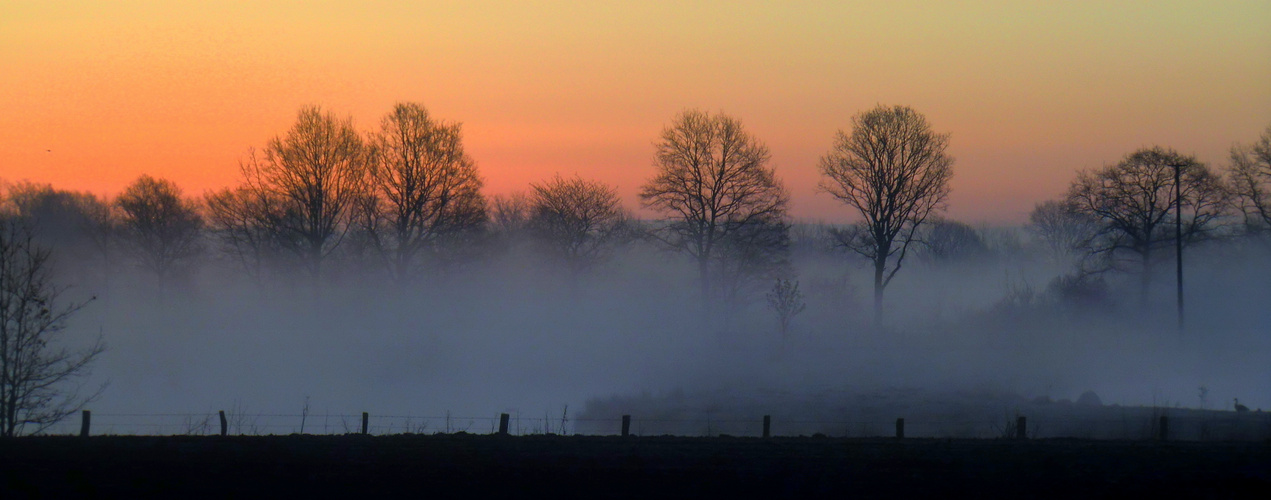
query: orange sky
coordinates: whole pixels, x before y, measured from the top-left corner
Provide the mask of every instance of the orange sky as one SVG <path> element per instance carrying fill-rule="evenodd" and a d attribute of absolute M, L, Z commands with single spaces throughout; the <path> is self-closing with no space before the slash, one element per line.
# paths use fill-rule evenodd
<path fill-rule="evenodd" d="M 817 189 L 817 161 L 852 115 L 880 103 L 909 105 L 926 115 L 938 131 L 952 133 L 951 152 L 957 158 L 949 215 L 973 223 L 1023 221 L 1034 203 L 1063 193 L 1075 170 L 1108 164 L 1137 147 L 1162 143 L 1221 167 L 1232 142 L 1252 142 L 1271 120 L 1271 2 L 903 2 L 699 2 L 457 2 L 11 2 L 0 3 L 0 179 L 48 182 L 63 188 L 112 195 L 143 172 L 172 179 L 192 195 L 238 182 L 237 159 L 289 128 L 299 107 L 312 103 L 351 117 L 367 131 L 398 101 L 420 101 L 437 117 L 463 122 L 467 147 L 478 163 L 491 194 L 513 191 L 558 172 L 615 183 L 629 208 L 637 208 L 636 189 L 652 173 L 652 143 L 665 123 L 687 106 L 727 112 L 741 120 L 773 150 L 773 163 L 793 194 L 793 214 L 802 219 L 848 220 L 851 212 Z"/>

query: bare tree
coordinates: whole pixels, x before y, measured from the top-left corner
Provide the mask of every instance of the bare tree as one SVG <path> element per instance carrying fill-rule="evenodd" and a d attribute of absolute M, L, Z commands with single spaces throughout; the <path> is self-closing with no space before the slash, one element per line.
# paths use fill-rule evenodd
<path fill-rule="evenodd" d="M 280 243 L 276 230 L 283 215 L 280 208 L 281 203 L 270 195 L 244 187 L 238 187 L 207 194 L 204 201 L 211 230 L 221 245 L 221 253 L 231 259 L 249 275 L 257 279 L 261 278 L 270 263 L 277 259 L 281 251 Z"/>
<path fill-rule="evenodd" d="M 857 211 L 863 219 L 848 231 L 840 232 L 841 240 L 848 248 L 871 260 L 874 272 L 874 309 L 876 322 L 881 320 L 884 291 L 901 268 L 910 246 L 917 238 L 919 228 L 935 213 L 944 209 L 954 159 L 946 153 L 950 135 L 934 133 L 923 115 L 906 106 L 879 106 L 853 117 L 851 134 L 839 130 L 834 146 L 821 160 L 822 181 L 821 188 Z"/>
<path fill-rule="evenodd" d="M 373 246 L 392 274 L 401 283 L 410 282 L 418 273 L 424 254 L 437 254 L 443 245 L 480 230 L 487 220 L 486 203 L 480 191 L 483 184 L 473 160 L 464 151 L 461 139 L 461 126 L 432 119 L 424 107 L 413 103 L 398 104 L 382 121 L 381 130 L 371 138 L 374 149 L 369 170 L 372 195 L 365 198 L 371 204 L 364 212 L 363 221 Z"/>
<path fill-rule="evenodd" d="M 542 184 L 532 184 L 529 202 L 529 226 L 540 244 L 565 264 L 573 281 L 610 257 L 616 245 L 625 238 L 627 218 L 615 189 L 602 183 L 578 178 L 563 178 L 558 175 Z"/>
<path fill-rule="evenodd" d="M 1208 238 L 1227 208 L 1228 196 L 1220 178 L 1193 157 L 1182 155 L 1171 149 L 1152 147 L 1132 152 L 1116 165 L 1080 172 L 1069 189 L 1066 202 L 1075 210 L 1097 221 L 1098 228 L 1087 249 L 1102 270 L 1136 268 L 1141 276 L 1140 300 L 1146 302 L 1156 250 L 1174 243 L 1175 199 L 1174 168 L 1181 168 L 1182 229 L 1183 243 L 1188 244 Z"/>
<path fill-rule="evenodd" d="M 922 237 L 924 243 L 922 255 L 930 262 L 935 263 L 972 262 L 985 259 L 990 255 L 991 251 L 979 231 L 967 224 L 952 220 L 936 217 L 929 221 Z"/>
<path fill-rule="evenodd" d="M 1271 230 L 1271 126 L 1267 127 L 1256 143 L 1249 145 L 1237 145 L 1232 147 L 1230 154 L 1230 164 L 1227 172 L 1236 202 L 1244 217 L 1247 228 L 1254 231 L 1262 231 Z"/>
<path fill-rule="evenodd" d="M 530 204 L 528 195 L 524 192 L 519 191 L 506 195 L 495 195 L 490 198 L 490 221 L 495 231 L 506 234 L 515 233 L 523 230 L 528 223 L 530 215 Z"/>
<path fill-rule="evenodd" d="M 158 277 L 162 283 L 184 262 L 198 255 L 202 250 L 201 240 L 203 220 L 195 203 L 182 197 L 180 189 L 171 181 L 143 175 L 116 197 L 115 203 L 121 210 L 124 241 L 140 264 Z"/>
<path fill-rule="evenodd" d="M 89 364 L 105 349 L 100 338 L 82 351 L 72 351 L 61 345 L 62 334 L 70 317 L 86 303 L 59 304 L 62 288 L 53 284 L 49 251 L 36 244 L 30 231 L 21 223 L 6 217 L 0 220 L 0 436 L 9 437 L 25 433 L 38 433 L 80 409 L 98 394 L 80 395 L 76 380 L 89 375 Z"/>
<path fill-rule="evenodd" d="M 799 289 L 799 282 L 786 279 L 777 278 L 772 288 L 765 295 L 769 306 L 777 316 L 779 324 L 780 332 L 783 343 L 788 341 L 789 326 L 795 316 L 805 310 L 806 306 L 803 295 Z"/>
<path fill-rule="evenodd" d="M 755 250 L 737 246 L 785 241 L 788 245 L 788 238 L 743 238 L 738 232 L 777 227 L 789 231 L 785 222 L 789 196 L 768 164 L 770 157 L 767 147 L 744 129 L 740 121 L 724 114 L 711 115 L 704 111 L 690 110 L 680 114 L 661 132 L 661 139 L 656 145 L 655 163 L 659 172 L 642 187 L 640 195 L 643 204 L 668 216 L 669 221 L 655 236 L 671 248 L 689 254 L 697 263 L 702 298 L 708 301 L 714 291 L 712 268 L 719 267 L 717 260 L 730 256 L 721 250 L 731 239 L 733 247 L 732 255 Z M 779 220 L 780 226 L 771 225 Z"/>
<path fill-rule="evenodd" d="M 50 249 L 63 264 L 57 271 L 63 275 L 80 277 L 93 272 L 99 273 L 110 267 L 112 253 L 116 246 L 118 233 L 118 218 L 111 204 L 92 194 L 58 190 L 47 184 L 40 185 L 23 182 L 10 188 L 5 194 L 5 204 L 15 218 L 31 230 L 37 243 Z"/>
<path fill-rule="evenodd" d="M 489 219 L 487 225 L 487 249 L 497 253 L 506 253 L 531 240 L 528 236 L 530 213 L 529 197 L 525 191 L 517 191 L 507 194 L 497 194 L 489 197 Z"/>
<path fill-rule="evenodd" d="M 1072 263 L 1072 259 L 1085 249 L 1099 228 L 1096 219 L 1064 201 L 1049 200 L 1038 204 L 1029 215 L 1028 228 L 1044 245 L 1051 259 L 1058 263 Z"/>
<path fill-rule="evenodd" d="M 313 279 L 320 276 L 323 262 L 340 244 L 351 225 L 355 206 L 366 194 L 365 177 L 367 150 L 349 118 L 339 119 L 317 107 L 307 107 L 300 111 L 296 123 L 285 136 L 272 139 L 259 158 L 253 152 L 242 166 L 246 188 L 254 193 L 255 199 L 277 203 L 278 217 L 268 217 L 271 229 L 282 250 L 297 257 Z"/>
<path fill-rule="evenodd" d="M 731 306 L 744 306 L 747 299 L 763 291 L 769 280 L 790 275 L 790 229 L 791 225 L 783 214 L 778 216 L 760 217 L 738 227 L 717 244 L 712 274 L 715 278 L 718 293 Z"/>

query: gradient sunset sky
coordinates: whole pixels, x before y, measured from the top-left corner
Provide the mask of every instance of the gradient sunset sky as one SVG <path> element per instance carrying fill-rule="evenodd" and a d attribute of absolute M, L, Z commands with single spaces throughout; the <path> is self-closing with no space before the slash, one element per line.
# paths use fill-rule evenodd
<path fill-rule="evenodd" d="M 289 128 L 301 107 L 312 103 L 353 119 L 360 129 L 370 131 L 397 101 L 419 101 L 437 117 L 463 123 L 467 148 L 478 163 L 490 194 L 513 192 L 559 172 L 616 184 L 628 208 L 638 208 L 637 187 L 652 174 L 653 140 L 678 111 L 693 107 L 733 114 L 770 147 L 775 168 L 793 194 L 792 213 L 801 220 L 848 221 L 849 209 L 817 190 L 818 160 L 853 115 L 879 104 L 906 104 L 925 114 L 937 131 L 952 133 L 951 153 L 957 158 L 949 216 L 972 223 L 1021 223 L 1035 203 L 1062 194 L 1076 170 L 1109 164 L 1141 146 L 1166 145 L 1222 168 L 1231 144 L 1253 142 L 1271 121 L 1271 1 L 1113 2 L 75 2 L 7 1 L 0 5 L 0 180 L 30 180 L 111 197 L 142 173 L 173 179 L 191 195 L 239 183 L 238 159 Z"/>

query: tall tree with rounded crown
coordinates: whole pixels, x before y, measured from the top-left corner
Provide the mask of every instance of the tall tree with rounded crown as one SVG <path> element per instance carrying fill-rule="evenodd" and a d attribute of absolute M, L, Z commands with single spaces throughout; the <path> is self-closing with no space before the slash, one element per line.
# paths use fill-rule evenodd
<path fill-rule="evenodd" d="M 669 247 L 690 255 L 697 265 L 702 299 L 709 301 L 714 291 L 713 269 L 720 258 L 735 252 L 723 252 L 722 247 L 731 244 L 745 245 L 754 242 L 788 243 L 786 238 L 740 238 L 758 227 L 778 227 L 783 233 L 789 229 L 785 221 L 789 195 L 769 166 L 770 154 L 768 148 L 744 128 L 740 120 L 722 113 L 714 114 L 698 110 L 688 110 L 681 113 L 663 130 L 657 143 L 654 163 L 659 171 L 641 189 L 639 196 L 644 205 L 667 216 L 667 223 L 655 236 Z"/>
<path fill-rule="evenodd" d="M 882 319 L 884 291 L 899 271 L 912 244 L 918 240 L 918 230 L 934 214 L 944 210 L 954 159 L 946 153 L 950 135 L 935 133 L 923 115 L 907 106 L 880 106 L 853 117 L 850 132 L 839 131 L 833 146 L 820 162 L 823 179 L 819 185 L 822 189 L 857 211 L 861 220 L 852 227 L 838 233 L 839 240 L 850 249 L 870 260 L 873 266 L 874 314 L 876 323 Z"/>

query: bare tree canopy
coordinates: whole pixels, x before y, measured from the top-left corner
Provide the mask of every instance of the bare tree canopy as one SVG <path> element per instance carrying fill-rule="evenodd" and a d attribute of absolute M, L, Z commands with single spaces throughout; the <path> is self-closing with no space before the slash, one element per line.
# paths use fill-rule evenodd
<path fill-rule="evenodd" d="M 368 166 L 371 191 L 366 199 L 369 205 L 363 214 L 363 221 L 373 246 L 398 282 L 408 282 L 417 274 L 425 253 L 436 253 L 445 242 L 480 230 L 487 220 L 486 202 L 480 192 L 483 183 L 472 158 L 465 153 L 462 143 L 461 126 L 432 119 L 424 107 L 413 103 L 401 103 L 383 119 L 380 130 L 370 139 L 375 151 Z"/>
<path fill-rule="evenodd" d="M 249 275 L 258 279 L 262 276 L 270 262 L 278 258 L 281 250 L 280 243 L 276 230 L 283 215 L 280 208 L 281 203 L 268 193 L 259 192 L 245 186 L 207 194 L 204 202 L 206 207 L 211 230 L 221 245 L 221 252 Z"/>
<path fill-rule="evenodd" d="M 992 252 L 979 231 L 967 224 L 962 222 L 936 217 L 929 221 L 922 237 L 924 243 L 922 255 L 929 262 L 933 263 L 970 262 L 987 259 Z"/>
<path fill-rule="evenodd" d="M 1088 250 L 1102 269 L 1123 269 L 1128 265 L 1137 264 L 1142 277 L 1141 294 L 1145 301 L 1150 280 L 1155 249 L 1170 246 L 1175 239 L 1174 230 L 1175 168 L 1181 169 L 1182 236 L 1184 244 L 1206 239 L 1215 228 L 1227 205 L 1227 192 L 1220 178 L 1193 157 L 1180 154 L 1169 148 L 1153 147 L 1132 152 L 1116 165 L 1080 172 L 1069 189 L 1066 202 L 1075 210 L 1097 221 L 1098 229 Z"/>
<path fill-rule="evenodd" d="M 644 205 L 667 216 L 669 222 L 658 237 L 673 249 L 687 253 L 697 262 L 702 297 L 707 300 L 713 292 L 712 263 L 727 255 L 719 248 L 732 238 L 734 245 L 771 243 L 774 238 L 733 238 L 740 232 L 761 226 L 772 227 L 774 223 L 788 232 L 785 222 L 789 196 L 768 164 L 770 157 L 767 147 L 744 129 L 740 121 L 722 113 L 715 115 L 696 110 L 689 110 L 678 115 L 670 125 L 664 128 L 656 145 L 655 165 L 659 172 L 643 186 L 639 195 Z M 788 237 L 775 240 L 788 243 Z"/>
<path fill-rule="evenodd" d="M 923 115 L 906 106 L 880 106 L 853 117 L 851 133 L 839 130 L 833 148 L 821 159 L 822 189 L 857 211 L 862 219 L 854 228 L 841 233 L 842 241 L 852 250 L 870 259 L 874 268 L 874 296 L 875 320 L 881 319 L 884 290 L 901 268 L 905 257 L 920 228 L 932 214 L 942 210 L 948 193 L 954 159 L 946 153 L 950 135 L 934 133 Z"/>
<path fill-rule="evenodd" d="M 182 197 L 180 189 L 170 181 L 143 175 L 125 189 L 116 199 L 115 203 L 122 212 L 122 224 L 124 240 L 131 252 L 142 266 L 154 273 L 161 281 L 167 278 L 181 263 L 198 255 L 202 251 L 201 238 L 203 220 L 195 203 Z"/>
<path fill-rule="evenodd" d="M 81 395 L 74 381 L 88 375 L 89 364 L 105 349 L 100 339 L 82 351 L 72 351 L 61 344 L 61 335 L 70 317 L 83 307 L 84 303 L 58 304 L 62 289 L 52 283 L 49 251 L 36 244 L 29 230 L 19 222 L 6 217 L 0 219 L 0 436 L 9 437 L 25 433 L 38 433 L 80 409 L 94 398 L 96 394 Z"/>
<path fill-rule="evenodd" d="M 523 190 L 506 195 L 495 195 L 490 198 L 490 223 L 493 230 L 506 236 L 519 232 L 527 226 L 530 215 L 529 198 Z"/>
<path fill-rule="evenodd" d="M 296 255 L 314 279 L 319 276 L 323 260 L 337 248 L 350 227 L 355 204 L 363 198 L 365 191 L 366 148 L 349 118 L 339 119 L 317 107 L 307 107 L 300 111 L 296 123 L 285 137 L 276 137 L 269 142 L 261 157 L 252 154 L 242 167 L 247 188 L 256 192 L 258 199 L 276 201 L 283 216 L 272 221 L 272 228 L 283 250 Z"/>
<path fill-rule="evenodd" d="M 1233 146 L 1230 153 L 1230 163 L 1228 174 L 1235 200 L 1245 219 L 1247 229 L 1264 231 L 1271 230 L 1271 126 L 1268 126 L 1255 144 Z"/>
<path fill-rule="evenodd" d="M 117 234 L 117 220 L 110 204 L 94 195 L 55 189 L 50 185 L 23 182 L 11 187 L 5 194 L 5 205 L 15 218 L 32 231 L 37 242 L 55 252 L 63 265 L 57 269 L 59 273 L 81 275 L 94 269 L 99 270 L 108 267 L 110 254 L 114 247 Z"/>
<path fill-rule="evenodd" d="M 558 175 L 542 184 L 532 184 L 529 202 L 530 227 L 539 242 L 552 254 L 564 263 L 573 278 L 587 272 L 610 257 L 616 244 L 623 240 L 628 218 L 623 210 L 615 188 L 599 182 L 585 180 L 578 177 L 563 178 Z"/>
<path fill-rule="evenodd" d="M 718 294 L 732 305 L 741 305 L 750 297 L 765 290 L 769 280 L 791 276 L 793 272 L 790 265 L 790 223 L 784 215 L 774 216 L 758 217 L 746 224 L 739 226 L 716 245 L 713 275 L 717 284 Z"/>
<path fill-rule="evenodd" d="M 779 331 L 783 348 L 789 340 L 789 327 L 794 318 L 806 309 L 806 303 L 803 295 L 799 288 L 798 280 L 792 280 L 776 278 L 773 286 L 765 295 L 768 306 L 773 310 L 777 317 L 779 326 Z"/>
<path fill-rule="evenodd" d="M 1048 200 L 1037 204 L 1029 216 L 1028 228 L 1042 243 L 1051 259 L 1060 263 L 1071 263 L 1071 259 L 1083 251 L 1097 231 L 1097 222 L 1091 215 L 1079 211 L 1073 206 L 1065 201 Z"/>

